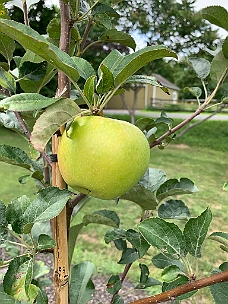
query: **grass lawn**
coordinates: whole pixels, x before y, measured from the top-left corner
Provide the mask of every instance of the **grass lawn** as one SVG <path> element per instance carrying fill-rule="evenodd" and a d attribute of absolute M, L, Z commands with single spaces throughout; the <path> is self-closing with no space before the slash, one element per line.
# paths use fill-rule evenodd
<path fill-rule="evenodd" d="M 156 147 L 151 150 L 151 167 L 163 169 L 169 178 L 175 178 L 186 177 L 191 179 L 200 191 L 192 195 L 178 196 L 178 199 L 182 199 L 188 206 L 191 212 L 192 216 L 197 216 L 208 206 L 210 207 L 214 216 L 210 231 L 221 231 L 228 232 L 228 194 L 222 190 L 223 183 L 228 179 L 227 175 L 228 157 L 228 143 L 227 138 L 228 134 L 228 123 L 224 122 L 210 121 L 199 126 L 200 130 L 193 129 L 189 132 L 175 144 L 170 145 L 163 150 L 160 150 Z M 115 263 L 120 257 L 120 252 L 115 249 L 113 245 L 106 245 L 103 240 L 103 236 L 109 227 L 92 224 L 84 228 L 78 239 L 78 246 L 73 259 L 75 263 L 86 260 L 92 261 L 96 266 L 98 272 L 109 274 L 115 274 L 123 271 L 123 266 Z M 117 206 L 114 201 L 104 201 L 97 199 L 91 199 L 85 206 L 74 221 L 74 223 L 79 222 L 83 215 L 101 209 L 110 209 L 115 211 L 119 214 L 122 227 L 135 229 L 140 219 L 140 209 L 136 204 L 126 201 L 120 201 Z M 1 182 L 0 199 L 7 203 L 14 197 L 26 194 L 32 198 L 35 190 L 35 183 L 31 180 L 28 187 L 19 184 L 17 180 L 19 176 L 27 174 L 26 170 L 5 164 L 0 161 L 0 176 Z M 207 240 L 203 249 L 202 258 L 197 261 L 192 260 L 192 267 L 198 278 L 205 275 L 209 275 L 213 267 L 218 267 L 222 262 L 227 260 L 227 255 L 221 250 L 216 242 Z M 18 146 L 28 151 L 27 144 L 14 133 L 0 127 L 0 144 L 6 144 Z M 197 298 L 188 303 L 203 303 L 208 304 L 213 303 L 208 291 L 204 290 L 199 292 Z M 148 259 L 139 262 L 150 265 L 150 271 L 152 276 L 159 279 L 160 271 L 156 269 L 151 265 L 150 260 L 156 250 L 150 250 Z M 139 275 L 138 266 L 135 262 L 129 274 L 132 280 L 138 279 Z"/>

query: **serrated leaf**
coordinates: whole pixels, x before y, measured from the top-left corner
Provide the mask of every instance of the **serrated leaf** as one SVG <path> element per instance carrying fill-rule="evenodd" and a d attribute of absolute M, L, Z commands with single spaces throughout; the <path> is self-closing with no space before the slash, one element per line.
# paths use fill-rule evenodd
<path fill-rule="evenodd" d="M 50 105 L 62 99 L 61 98 L 49 98 L 39 94 L 35 93 L 20 93 L 4 99 L 0 101 L 0 107 L 2 107 L 11 111 L 32 111 L 37 110 L 48 107 Z"/>
<path fill-rule="evenodd" d="M 132 75 L 132 76 L 128 78 L 125 82 L 126 83 L 138 83 L 149 84 L 153 86 L 159 87 L 164 91 L 167 93 L 168 93 L 168 88 L 163 86 L 160 82 L 157 81 L 156 77 L 152 76 L 142 75 Z"/>
<path fill-rule="evenodd" d="M 9 37 L 2 33 L 0 33 L 0 52 L 5 58 L 9 63 L 11 61 L 13 57 L 13 53 L 15 49 L 15 43 L 13 39 Z"/>
<path fill-rule="evenodd" d="M 168 266 L 171 265 L 175 265 L 182 271 L 184 271 L 184 267 L 180 261 L 181 260 L 173 259 L 161 253 L 160 253 L 152 258 L 152 263 L 158 268 L 163 269 Z"/>
<path fill-rule="evenodd" d="M 228 302 L 228 282 L 222 282 L 210 286 L 210 291 L 216 304 L 223 304 Z M 218 274 L 222 272 L 223 271 L 228 270 L 228 263 L 226 262 L 222 264 L 221 264 L 219 268 L 220 269 L 214 269 L 212 273 L 213 274 Z"/>
<path fill-rule="evenodd" d="M 194 97 L 199 98 L 202 94 L 202 89 L 198 87 L 185 87 L 183 91 L 186 92 L 190 92 Z"/>
<path fill-rule="evenodd" d="M 23 227 L 25 227 L 36 222 L 40 222 L 49 220 L 53 218 L 59 214 L 62 210 L 70 197 L 71 197 L 71 193 L 65 189 L 61 190 L 56 187 L 48 187 L 42 189 L 38 194 L 34 201 L 31 203 L 25 211 L 22 217 L 22 223 Z M 32 227 L 28 227 L 28 231 L 30 231 Z M 27 231 L 24 233 L 28 233 Z"/>
<path fill-rule="evenodd" d="M 209 208 L 207 208 L 201 215 L 196 218 L 191 218 L 186 224 L 183 232 L 186 240 L 186 247 L 189 253 L 195 257 L 199 258 L 200 256 L 201 258 L 201 248 L 206 237 L 212 218 L 212 214 Z"/>
<path fill-rule="evenodd" d="M 123 298 L 118 295 L 115 295 L 113 300 L 113 304 L 124 304 L 124 302 Z"/>
<path fill-rule="evenodd" d="M 213 232 L 209 237 L 209 239 L 211 239 L 215 241 L 216 241 L 222 245 L 220 246 L 223 250 L 227 251 L 228 249 L 228 233 L 222 232 Z"/>
<path fill-rule="evenodd" d="M 142 131 L 146 130 L 147 131 L 154 127 L 155 127 L 156 124 L 154 119 L 149 117 L 145 117 L 138 119 L 135 124 L 138 128 Z"/>
<path fill-rule="evenodd" d="M 108 293 L 113 294 L 114 294 L 119 291 L 122 287 L 122 282 L 121 284 L 120 277 L 117 275 L 112 275 L 108 281 L 107 285 L 107 289 Z"/>
<path fill-rule="evenodd" d="M 224 57 L 223 52 L 224 51 L 220 51 L 220 52 L 216 54 L 212 61 L 211 66 L 211 68 L 210 75 L 213 82 L 218 83 L 223 76 L 227 73 L 228 69 L 228 59 Z"/>
<path fill-rule="evenodd" d="M 20 304 L 22 303 L 12 297 L 6 294 L 7 293 L 0 292 L 0 296 L 2 303 L 9 304 Z"/>
<path fill-rule="evenodd" d="M 85 225 L 81 223 L 79 224 L 75 225 L 71 227 L 70 226 L 69 233 L 68 250 L 68 257 L 69 265 L 71 265 L 71 263 L 74 251 L 75 246 L 77 239 L 78 236 L 84 226 Z"/>
<path fill-rule="evenodd" d="M 25 211 L 31 203 L 29 198 L 25 195 L 22 196 L 14 199 L 13 199 L 11 203 L 9 204 L 8 205 L 6 211 L 6 216 L 7 220 L 11 225 L 13 230 L 17 233 L 21 234 L 23 233 L 23 229 L 21 229 L 21 220 Z"/>
<path fill-rule="evenodd" d="M 51 137 L 61 126 L 70 121 L 77 115 L 78 115 L 81 111 L 77 104 L 70 99 L 61 99 L 53 105 L 49 106 L 46 110 L 37 120 L 34 126 L 31 136 L 31 142 L 36 150 L 43 151 L 47 143 Z"/>
<path fill-rule="evenodd" d="M 180 270 L 178 266 L 174 265 L 170 265 L 165 268 L 164 269 L 162 272 L 161 277 L 162 275 L 162 280 L 166 282 L 169 282 L 175 280 L 179 275 L 183 275 L 185 274 L 181 271 Z"/>
<path fill-rule="evenodd" d="M 3 126 L 12 130 L 18 131 L 23 134 L 24 132 L 19 122 L 18 121 L 14 112 L 6 110 L 8 111 L 4 112 L 0 112 L 0 122 Z"/>
<path fill-rule="evenodd" d="M 97 25 L 101 25 L 105 27 L 106 29 L 111 30 L 113 28 L 111 20 L 109 16 L 105 13 L 98 13 L 94 16 L 94 20 Z"/>
<path fill-rule="evenodd" d="M 131 76 L 141 68 L 151 61 L 165 57 L 172 57 L 177 58 L 177 54 L 173 52 L 167 48 L 163 46 L 149 46 L 147 47 L 142 49 L 138 51 L 123 57 L 121 61 L 119 61 L 120 57 L 118 59 L 118 63 L 115 67 L 113 73 L 115 80 L 115 82 L 116 86 L 120 86 L 122 84 Z"/>
<path fill-rule="evenodd" d="M 74 266 L 73 267 L 71 272 L 70 293 L 70 303 L 75 304 L 84 304 L 89 303 L 87 302 L 91 300 L 93 293 L 95 289 L 93 282 L 91 281 L 91 277 L 95 271 L 95 267 L 92 263 L 88 262 L 83 262 L 79 264 Z"/>
<path fill-rule="evenodd" d="M 128 229 L 126 233 L 126 238 L 132 245 L 137 251 L 140 259 L 141 258 L 142 258 L 146 253 L 150 246 L 147 242 L 142 236 L 141 234 L 136 231 L 132 229 Z"/>
<path fill-rule="evenodd" d="M 109 68 L 112 73 L 113 73 L 115 69 L 122 60 L 123 60 L 124 56 L 117 50 L 114 50 L 110 52 L 101 63 L 102 64 L 103 64 Z"/>
<path fill-rule="evenodd" d="M 161 250 L 165 253 L 173 255 L 177 259 L 181 257 L 182 255 L 186 255 L 186 246 L 184 238 L 182 233 L 178 226 L 173 223 L 167 222 L 159 218 L 151 218 L 146 220 L 145 220 L 138 225 L 138 228 L 140 232 L 150 245 L 154 246 Z"/>
<path fill-rule="evenodd" d="M 141 271 L 140 278 L 140 283 L 145 284 L 147 282 L 149 275 L 150 271 L 149 273 L 149 268 L 146 266 L 148 265 L 142 264 L 140 262 L 139 266 Z"/>
<path fill-rule="evenodd" d="M 191 217 L 189 209 L 184 203 L 183 201 L 179 200 L 170 200 L 161 204 L 158 209 L 158 215 L 160 218 L 175 219 L 179 220 L 188 219 Z"/>
<path fill-rule="evenodd" d="M 118 250 L 123 251 L 127 249 L 127 243 L 125 239 L 121 239 L 121 238 L 119 239 L 114 239 L 114 241 L 113 241 L 115 246 Z"/>
<path fill-rule="evenodd" d="M 15 93 L 16 91 L 16 82 L 14 78 L 10 73 L 5 71 L 5 70 L 0 67 L 0 86 L 1 86 L 11 92 Z M 0 107 L 1 109 L 1 104 Z"/>
<path fill-rule="evenodd" d="M 54 248 L 56 245 L 56 244 L 55 240 L 48 235 L 44 234 L 40 234 L 38 238 L 38 242 L 37 247 L 38 250 L 42 250 Z"/>
<path fill-rule="evenodd" d="M 168 282 L 164 282 L 162 287 L 162 291 L 165 292 L 170 290 L 187 283 L 189 282 L 189 278 L 186 276 L 180 275 L 177 279 L 167 283 Z M 193 292 L 189 292 L 176 298 L 177 302 L 179 300 L 187 299 L 188 298 L 197 292 L 198 291 L 191 291 Z"/>
<path fill-rule="evenodd" d="M 0 244 L 4 243 L 7 238 L 8 234 L 7 228 L 8 224 L 6 218 L 6 208 L 2 201 L 0 199 Z"/>
<path fill-rule="evenodd" d="M 228 14 L 227 10 L 223 7 L 218 5 L 219 6 L 213 5 L 215 6 L 209 6 L 205 8 L 202 9 L 202 16 L 211 23 L 220 27 L 221 27 L 227 31 L 228 31 Z"/>
<path fill-rule="evenodd" d="M 10 263 L 7 271 L 4 277 L 3 284 L 4 290 L 7 294 L 11 295 L 16 299 L 20 301 L 24 301 L 29 304 L 32 304 L 37 296 L 38 292 L 38 288 L 34 285 L 30 284 L 32 275 L 31 274 L 32 270 L 31 263 L 31 259 L 26 256 L 21 256 L 13 259 Z"/>
<path fill-rule="evenodd" d="M 113 17 L 119 17 L 119 15 L 112 7 L 105 4 L 99 3 L 98 3 L 93 7 L 92 12 L 92 14 L 95 15 L 98 13 L 105 13 L 110 16 Z"/>
<path fill-rule="evenodd" d="M 24 61 L 19 70 L 19 78 L 23 78 L 25 80 L 39 81 L 40 80 L 45 76 L 47 68 L 47 62 L 44 61 L 40 63 L 36 63 L 28 61 Z"/>
<path fill-rule="evenodd" d="M 100 38 L 101 41 L 106 42 L 114 42 L 119 43 L 123 45 L 127 46 L 135 50 L 136 46 L 135 40 L 128 34 L 124 32 L 116 30 L 117 29 L 112 29 L 105 31 L 105 32 Z"/>
<path fill-rule="evenodd" d="M 74 62 L 68 54 L 62 51 L 57 47 L 46 40 L 43 36 L 39 34 L 31 28 L 23 24 L 11 20 L 1 19 L 0 17 L 0 31 L 4 33 L 8 36 L 20 43 L 25 49 L 28 49 L 43 58 L 51 64 L 55 66 L 60 70 L 66 74 L 72 81 L 77 81 L 79 77 L 79 73 L 77 71 L 77 67 Z"/>
<path fill-rule="evenodd" d="M 153 278 L 149 277 L 146 283 L 140 283 L 134 288 L 137 289 L 143 289 L 154 286 L 161 285 L 163 284 L 159 281 Z"/>
<path fill-rule="evenodd" d="M 125 239 L 126 237 L 126 230 L 125 230 L 121 228 L 111 228 L 111 229 L 107 231 L 104 237 L 105 243 L 107 244 L 112 241 L 119 239 Z"/>
<path fill-rule="evenodd" d="M 158 202 L 159 201 L 160 202 L 166 198 L 170 196 L 184 194 L 191 194 L 197 192 L 198 190 L 197 188 L 191 180 L 186 178 L 181 178 L 179 182 L 177 179 L 172 179 L 168 180 L 161 185 L 156 194 Z"/>
<path fill-rule="evenodd" d="M 6 145 L 0 145 L 0 161 L 2 161 L 9 164 L 14 165 L 31 170 L 32 171 L 34 170 L 32 169 L 39 170 L 39 168 L 37 164 L 32 160 L 31 160 L 25 152 L 19 148 Z"/>
<path fill-rule="evenodd" d="M 155 120 L 155 124 L 163 123 L 164 124 L 168 125 L 169 127 L 172 126 L 173 120 L 172 118 L 169 118 L 165 112 L 165 111 L 162 110 L 160 116 L 161 117 L 159 117 Z"/>
<path fill-rule="evenodd" d="M 155 210 L 158 204 L 155 196 L 155 192 L 166 179 L 166 177 L 165 173 L 161 170 L 160 169 L 148 168 L 148 169 L 138 184 L 131 189 L 119 198 L 131 201 L 132 201 L 136 203 L 145 210 Z"/>
<path fill-rule="evenodd" d="M 90 77 L 92 76 L 96 76 L 96 73 L 92 66 L 89 62 L 82 58 L 78 57 L 72 57 L 73 60 L 77 67 L 79 74 L 82 78 L 86 80 Z"/>
<path fill-rule="evenodd" d="M 103 64 L 102 63 L 99 67 L 99 69 L 100 75 L 97 83 L 96 88 L 98 94 L 102 94 L 106 93 L 111 90 L 114 89 L 114 78 L 112 73 L 109 69 L 108 67 Z"/>
<path fill-rule="evenodd" d="M 228 59 L 228 36 L 227 36 L 224 41 L 222 45 L 222 49 L 224 57 Z"/>
<path fill-rule="evenodd" d="M 118 264 L 128 264 L 132 263 L 138 259 L 139 257 L 138 253 L 132 248 L 128 248 L 122 252 L 122 255 L 119 261 L 118 260 Z"/>
<path fill-rule="evenodd" d="M 119 219 L 119 218 L 116 213 L 116 212 L 109 210 L 101 210 L 97 211 L 92 214 L 88 214 L 83 217 L 83 224 L 86 225 L 90 224 L 91 223 L 101 224 L 113 227 L 118 227 L 120 222 Z"/>
<path fill-rule="evenodd" d="M 207 60 L 203 58 L 189 58 L 188 60 L 191 64 L 192 67 L 196 73 L 199 79 L 205 79 L 210 73 L 210 62 Z"/>
<path fill-rule="evenodd" d="M 86 81 L 86 82 L 84 86 L 84 94 L 89 102 L 92 104 L 94 103 L 95 86 L 95 84 L 96 76 L 93 76 L 89 77 Z"/>

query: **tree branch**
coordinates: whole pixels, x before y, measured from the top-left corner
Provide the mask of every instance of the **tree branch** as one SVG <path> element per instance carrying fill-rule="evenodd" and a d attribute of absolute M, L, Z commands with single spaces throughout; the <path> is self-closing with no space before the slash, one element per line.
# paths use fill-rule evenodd
<path fill-rule="evenodd" d="M 159 294 L 154 296 L 135 301 L 130 303 L 131 304 L 149 304 L 160 303 L 166 301 L 168 301 L 174 299 L 183 294 L 185 294 L 191 291 L 197 290 L 206 287 L 219 283 L 228 281 L 228 270 L 227 270 L 220 273 L 212 275 L 208 277 L 204 278 L 191 282 L 185 284 L 177 287 L 173 289 Z"/>

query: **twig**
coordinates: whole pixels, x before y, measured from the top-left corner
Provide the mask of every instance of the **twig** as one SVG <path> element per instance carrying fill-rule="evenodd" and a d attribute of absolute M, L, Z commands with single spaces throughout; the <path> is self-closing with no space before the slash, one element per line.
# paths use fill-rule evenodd
<path fill-rule="evenodd" d="M 86 194 L 80 193 L 78 195 L 71 200 L 70 199 L 67 203 L 67 208 L 66 206 L 67 212 L 67 230 L 69 230 L 71 217 L 74 207 L 86 196 Z"/>
<path fill-rule="evenodd" d="M 154 296 L 135 301 L 130 303 L 131 304 L 150 304 L 159 303 L 173 299 L 174 299 L 183 294 L 185 294 L 191 291 L 197 290 L 206 287 L 219 283 L 228 281 L 228 270 L 227 270 L 220 273 L 212 275 L 208 277 L 204 278 L 191 282 L 185 284 L 177 287 L 171 290 L 158 294 Z"/>

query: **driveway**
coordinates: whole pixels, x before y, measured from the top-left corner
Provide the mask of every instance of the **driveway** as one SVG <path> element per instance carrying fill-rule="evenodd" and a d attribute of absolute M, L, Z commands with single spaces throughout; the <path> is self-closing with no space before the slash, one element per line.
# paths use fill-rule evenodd
<path fill-rule="evenodd" d="M 184 119 L 188 118 L 191 114 L 190 112 L 188 113 L 169 112 L 166 112 L 167 116 L 171 118 L 177 118 Z M 160 113 L 159 111 L 153 112 L 136 110 L 135 113 L 136 115 L 140 115 L 149 117 L 153 117 L 155 118 L 160 117 Z M 111 114 L 128 114 L 128 111 L 126 110 L 106 109 L 105 108 L 104 113 Z M 228 120 L 228 112 L 227 114 L 223 114 L 219 113 L 210 118 L 210 120 L 218 120 L 223 121 Z M 206 118 L 212 114 L 209 113 L 201 113 L 201 114 L 195 117 L 194 119 L 197 120 L 202 120 Z"/>

